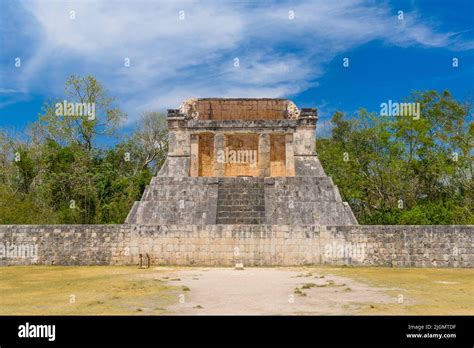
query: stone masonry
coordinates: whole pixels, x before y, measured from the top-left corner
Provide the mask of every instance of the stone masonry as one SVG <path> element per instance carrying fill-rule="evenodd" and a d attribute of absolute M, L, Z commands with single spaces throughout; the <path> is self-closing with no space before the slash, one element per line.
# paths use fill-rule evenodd
<path fill-rule="evenodd" d="M 246 266 L 284 266 L 317 264 L 404 267 L 474 267 L 474 226 L 359 226 L 348 204 L 343 202 L 338 189 L 324 172 L 315 149 L 316 109 L 299 109 L 290 101 L 283 99 L 187 99 L 179 108 L 168 111 L 169 153 L 166 162 L 144 191 L 140 201 L 135 202 L 123 225 L 0 225 L 0 265 L 136 265 L 140 257 L 149 256 L 153 265 L 186 265 L 231 266 L 241 262 Z"/>
<path fill-rule="evenodd" d="M 342 201 L 339 191 L 330 178 L 326 176 L 317 156 L 315 146 L 315 136 L 317 113 L 313 108 L 299 110 L 292 102 L 284 99 L 192 99 L 184 102 L 179 109 L 168 111 L 169 138 L 170 142 L 168 158 L 163 167 L 144 192 L 141 201 L 135 203 L 125 222 L 133 224 L 272 224 L 282 225 L 305 224 L 323 224 L 356 225 L 357 221 L 348 204 Z"/>
<path fill-rule="evenodd" d="M 0 265 L 137 265 L 140 254 L 150 256 L 153 265 L 183 265 L 232 266 L 241 261 L 247 266 L 284 266 L 317 264 L 401 267 L 474 267 L 474 226 L 365 226 L 357 225 L 335 226 L 297 225 L 217 225 L 124 225 L 0 225 Z"/>

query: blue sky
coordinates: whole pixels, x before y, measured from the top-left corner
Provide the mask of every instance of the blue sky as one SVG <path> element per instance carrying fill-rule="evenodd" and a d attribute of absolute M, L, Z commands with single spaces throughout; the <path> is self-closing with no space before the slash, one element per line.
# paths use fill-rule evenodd
<path fill-rule="evenodd" d="M 342 0 L 338 1 L 180 1 L 163 0 L 95 1 L 20 1 L 0 0 L 0 126 L 22 131 L 27 124 L 36 120 L 44 100 L 54 97 L 63 98 L 64 83 L 70 74 L 96 76 L 116 99 L 118 104 L 129 116 L 121 131 L 125 133 L 132 128 L 142 111 L 177 108 L 182 100 L 192 97 L 284 97 L 292 99 L 300 107 L 315 106 L 320 110 L 320 130 L 327 129 L 330 117 L 337 109 L 352 114 L 361 106 L 373 111 L 380 111 L 380 104 L 389 100 L 400 101 L 414 90 L 449 89 L 460 101 L 474 96 L 474 0 L 391 1 Z M 453 57 L 459 58 L 459 68 L 452 68 Z M 14 67 L 17 56 L 21 58 L 21 67 Z M 130 58 L 130 67 L 124 67 L 124 58 Z M 343 58 L 349 58 L 349 67 L 343 67 Z M 240 67 L 234 67 L 234 58 L 239 58 Z M 399 10 L 403 11 L 403 21 L 397 18 Z M 180 11 L 184 11 L 184 20 L 179 19 Z M 294 19 L 289 19 L 289 11 L 293 11 Z M 75 11 L 75 19 L 71 19 L 71 11 Z"/>

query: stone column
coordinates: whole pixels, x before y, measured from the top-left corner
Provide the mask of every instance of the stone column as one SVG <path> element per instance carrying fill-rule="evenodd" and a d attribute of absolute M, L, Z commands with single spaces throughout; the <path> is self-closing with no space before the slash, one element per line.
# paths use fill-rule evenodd
<path fill-rule="evenodd" d="M 295 165 L 294 156 L 293 139 L 293 135 L 291 134 L 286 134 L 285 137 L 285 149 L 286 171 L 286 176 L 294 176 L 295 174 Z"/>
<path fill-rule="evenodd" d="M 266 177 L 270 176 L 270 139 L 269 134 L 265 133 L 260 133 L 259 138 L 258 158 L 259 172 L 259 176 Z"/>
<path fill-rule="evenodd" d="M 193 177 L 198 177 L 199 175 L 199 135 L 197 134 L 191 134 L 190 137 L 190 148 L 191 148 L 190 152 L 190 157 L 191 161 L 190 166 L 190 176 Z"/>
<path fill-rule="evenodd" d="M 216 133 L 214 137 L 214 176 L 219 177 L 223 177 L 225 174 L 225 163 L 221 161 L 218 161 L 220 151 L 225 151 L 225 135 L 222 133 Z"/>

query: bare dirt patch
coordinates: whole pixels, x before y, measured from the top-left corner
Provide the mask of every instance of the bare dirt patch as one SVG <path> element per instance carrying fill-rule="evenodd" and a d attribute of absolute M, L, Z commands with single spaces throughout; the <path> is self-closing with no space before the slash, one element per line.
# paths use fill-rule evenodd
<path fill-rule="evenodd" d="M 311 314 L 354 314 L 366 303 L 394 303 L 398 299 L 383 292 L 388 289 L 370 286 L 347 277 L 331 275 L 291 268 L 247 268 L 243 270 L 235 270 L 231 268 L 201 268 L 197 273 L 196 269 L 190 270 L 183 270 L 173 273 L 172 277 L 179 277 L 180 281 L 170 281 L 168 285 L 179 286 L 186 286 L 189 290 L 180 292 L 175 305 L 168 307 L 169 311 L 178 314 L 235 314 L 239 315 L 252 314 L 277 315 Z"/>

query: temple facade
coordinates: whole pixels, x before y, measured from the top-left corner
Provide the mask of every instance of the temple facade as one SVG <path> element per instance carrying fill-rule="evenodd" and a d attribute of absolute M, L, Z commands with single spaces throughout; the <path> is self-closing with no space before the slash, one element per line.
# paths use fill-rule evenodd
<path fill-rule="evenodd" d="M 169 143 L 169 153 L 164 165 L 145 190 L 141 200 L 135 203 L 125 223 L 138 224 L 266 224 L 289 225 L 293 224 L 352 225 L 358 224 L 348 204 L 342 200 L 338 190 L 330 178 L 326 176 L 317 156 L 315 136 L 317 120 L 317 110 L 313 108 L 298 109 L 294 103 L 285 99 L 236 99 L 207 98 L 186 100 L 178 109 L 168 110 Z"/>

